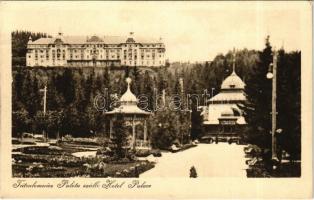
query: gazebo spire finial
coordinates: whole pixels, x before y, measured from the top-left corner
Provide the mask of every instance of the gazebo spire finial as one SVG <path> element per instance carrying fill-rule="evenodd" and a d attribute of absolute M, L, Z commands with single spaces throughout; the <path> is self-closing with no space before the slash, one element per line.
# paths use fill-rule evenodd
<path fill-rule="evenodd" d="M 132 81 L 132 79 L 128 77 L 127 76 L 126 81 L 128 85 L 127 88 L 128 86 L 127 90 L 130 90 L 130 85 Z"/>
<path fill-rule="evenodd" d="M 235 73 L 235 67 L 236 57 L 235 48 L 233 48 L 233 72 L 231 73 Z"/>

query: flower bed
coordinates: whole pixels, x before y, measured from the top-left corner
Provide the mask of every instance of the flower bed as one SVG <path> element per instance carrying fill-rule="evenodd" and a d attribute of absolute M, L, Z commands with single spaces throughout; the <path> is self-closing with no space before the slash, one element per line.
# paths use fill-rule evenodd
<path fill-rule="evenodd" d="M 59 155 L 70 154 L 68 153 L 63 151 L 61 148 L 52 146 L 30 146 L 26 147 L 22 147 L 15 150 L 25 154 L 34 154 L 51 155 Z"/>
<path fill-rule="evenodd" d="M 106 157 L 80 158 L 69 155 L 61 154 L 63 155 L 54 155 L 32 154 L 13 154 L 12 163 L 12 169 L 13 177 L 138 177 L 139 174 L 154 167 L 154 163 L 147 161 L 138 161 L 127 158 L 116 160 Z"/>

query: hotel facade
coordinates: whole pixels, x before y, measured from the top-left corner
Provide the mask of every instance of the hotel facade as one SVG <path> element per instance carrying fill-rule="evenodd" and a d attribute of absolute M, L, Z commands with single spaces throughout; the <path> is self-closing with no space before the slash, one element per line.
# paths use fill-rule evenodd
<path fill-rule="evenodd" d="M 45 67 L 61 66 L 68 67 L 107 67 L 130 66 L 160 67 L 165 66 L 166 59 L 165 58 L 165 46 L 161 39 L 155 40 L 144 38 L 134 38 L 132 31 L 128 37 L 118 36 L 107 36 L 99 37 L 95 35 L 91 37 L 79 36 L 64 36 L 60 32 L 55 38 L 43 38 L 33 41 L 30 36 L 27 46 L 26 65 L 30 67 L 42 66 Z"/>

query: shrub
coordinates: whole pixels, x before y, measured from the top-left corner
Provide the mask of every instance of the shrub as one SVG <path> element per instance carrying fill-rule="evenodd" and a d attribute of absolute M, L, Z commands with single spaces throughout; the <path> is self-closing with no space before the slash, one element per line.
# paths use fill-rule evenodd
<path fill-rule="evenodd" d="M 161 157 L 162 155 L 160 150 L 156 149 L 152 150 L 151 151 L 152 155 L 155 157 Z"/>
<path fill-rule="evenodd" d="M 135 154 L 137 157 L 146 157 L 150 155 L 151 155 L 151 151 L 148 149 L 140 149 L 136 151 Z"/>

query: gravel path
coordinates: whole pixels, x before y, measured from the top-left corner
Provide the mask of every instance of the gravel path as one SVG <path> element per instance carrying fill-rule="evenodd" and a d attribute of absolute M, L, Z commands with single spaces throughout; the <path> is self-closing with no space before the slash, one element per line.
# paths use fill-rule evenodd
<path fill-rule="evenodd" d="M 219 143 L 217 144 L 198 144 L 198 147 L 191 148 L 182 152 L 174 153 L 163 153 L 162 157 L 154 158 L 157 163 L 154 168 L 140 175 L 140 177 L 149 177 L 153 178 L 166 177 L 189 177 L 189 170 L 193 165 L 196 169 L 198 177 L 246 177 L 246 172 L 245 170 L 247 167 L 245 163 L 244 150 L 243 152 L 244 145 L 240 145 L 224 143 Z"/>

